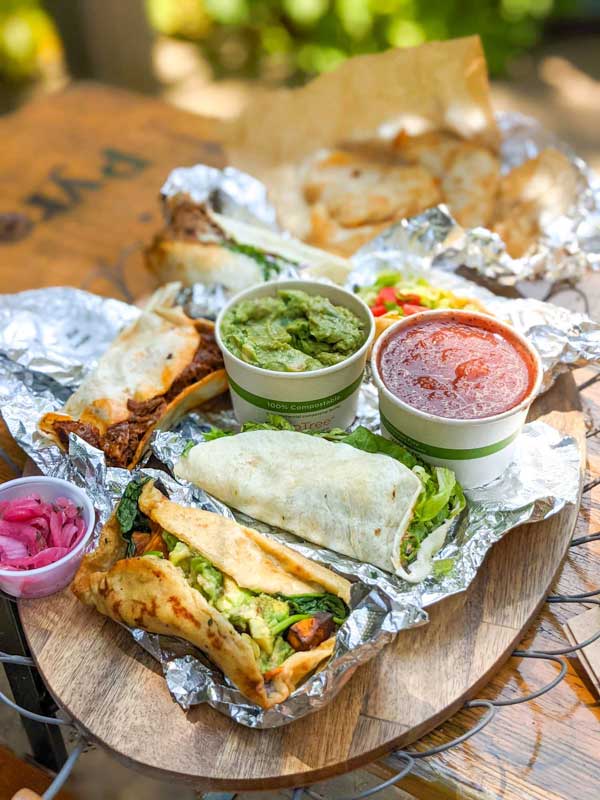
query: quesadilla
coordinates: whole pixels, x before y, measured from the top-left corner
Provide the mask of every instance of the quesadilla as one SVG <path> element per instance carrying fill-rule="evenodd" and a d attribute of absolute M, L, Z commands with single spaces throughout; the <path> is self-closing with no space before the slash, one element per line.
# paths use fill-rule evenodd
<path fill-rule="evenodd" d="M 179 285 L 171 284 L 157 291 L 136 321 L 120 333 L 100 359 L 97 365 L 67 401 L 61 411 L 44 414 L 38 426 L 64 449 L 68 448 L 69 434 L 74 433 L 104 452 L 108 465 L 131 468 L 141 459 L 153 429 L 171 427 L 186 413 L 226 391 L 227 383 L 221 354 L 214 338 L 214 324 L 207 320 L 190 318 L 175 304 Z"/>
<path fill-rule="evenodd" d="M 291 532 L 307 540 L 397 574 L 409 581 L 419 581 L 432 571 L 432 557 L 443 545 L 450 520 L 462 510 L 465 500 L 451 470 L 422 464 L 403 447 L 361 428 L 348 435 L 344 431 L 331 432 L 339 441 L 329 441 L 319 436 L 288 430 L 259 429 L 270 425 L 252 425 L 255 429 L 206 441 L 192 447 L 176 464 L 174 474 L 195 484 L 227 504 L 256 519 Z"/>
<path fill-rule="evenodd" d="M 219 285 L 229 292 L 235 293 L 266 280 L 273 279 L 286 270 L 299 269 L 308 277 L 324 277 L 342 284 L 350 270 L 350 266 L 346 260 L 309 246 L 288 236 L 284 236 L 264 227 L 243 222 L 216 212 L 206 203 L 198 203 L 185 193 L 166 197 L 164 206 L 167 225 L 155 238 L 145 254 L 148 268 L 161 282 L 177 280 L 188 286 L 199 283 L 209 286 Z"/>
<path fill-rule="evenodd" d="M 298 684 L 333 653 L 336 632 L 348 614 L 350 583 L 330 570 L 263 535 L 215 513 L 176 504 L 165 497 L 148 479 L 130 483 L 118 508 L 103 529 L 97 550 L 85 557 L 71 587 L 78 599 L 114 620 L 160 634 L 183 638 L 201 649 L 249 700 L 266 709 L 286 699 Z"/>

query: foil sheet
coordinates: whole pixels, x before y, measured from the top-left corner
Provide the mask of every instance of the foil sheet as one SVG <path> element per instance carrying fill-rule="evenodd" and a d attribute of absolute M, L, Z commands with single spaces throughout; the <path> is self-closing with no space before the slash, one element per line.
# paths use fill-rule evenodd
<path fill-rule="evenodd" d="M 450 270 L 467 269 L 499 286 L 518 286 L 528 281 L 545 280 L 551 285 L 580 279 L 586 270 L 600 266 L 600 180 L 582 159 L 567 145 L 542 128 L 535 120 L 519 114 L 506 112 L 496 116 L 501 135 L 501 171 L 506 172 L 538 154 L 546 147 L 555 147 L 566 155 L 577 174 L 577 185 L 573 204 L 568 213 L 542 225 L 541 234 L 535 249 L 520 258 L 513 258 L 507 253 L 503 240 L 495 233 L 482 227 L 465 230 L 458 225 L 444 205 L 430 209 L 417 216 L 397 222 L 359 250 L 354 257 L 360 259 L 364 254 L 395 249 L 400 253 L 407 247 L 407 264 L 442 268 Z"/>
<path fill-rule="evenodd" d="M 168 200 L 182 194 L 188 195 L 196 202 L 204 205 L 210 210 L 239 221 L 280 232 L 277 224 L 275 209 L 270 205 L 265 185 L 251 176 L 232 167 L 227 167 L 222 170 L 199 164 L 191 167 L 176 168 L 170 173 L 161 189 L 161 195 L 166 224 L 170 222 L 171 209 Z M 179 299 L 191 315 L 215 319 L 221 309 L 233 295 L 222 285 L 196 284 L 192 287 L 183 289 Z M 299 278 L 299 269 L 283 259 L 270 257 L 277 269 L 273 274 L 272 281 Z M 215 235 L 210 232 L 202 236 L 202 240 L 215 241 Z"/>
<path fill-rule="evenodd" d="M 358 256 L 393 247 L 404 254 L 407 264 L 448 269 L 467 269 L 496 285 L 522 287 L 526 282 L 544 279 L 551 285 L 580 279 L 587 268 L 600 267 L 600 180 L 583 160 L 566 144 L 547 131 L 533 119 L 514 112 L 496 114 L 501 137 L 500 160 L 503 173 L 538 155 L 545 147 L 554 147 L 564 153 L 576 171 L 577 185 L 574 202 L 567 214 L 543 224 L 540 238 L 534 250 L 517 259 L 510 257 L 498 234 L 484 228 L 462 229 L 443 204 L 419 215 L 397 222 L 357 252 Z M 163 198 L 185 192 L 199 202 L 206 202 L 213 210 L 278 231 L 275 211 L 270 205 L 264 184 L 233 168 L 218 170 L 201 164 L 190 168 L 180 168 L 173 171 L 162 188 Z"/>
<path fill-rule="evenodd" d="M 495 483 L 467 493 L 468 507 L 450 529 L 447 542 L 435 559 L 454 559 L 450 574 L 429 578 L 415 586 L 379 569 L 304 542 L 291 535 L 240 516 L 236 517 L 353 579 L 352 613 L 338 634 L 335 654 L 327 666 L 300 686 L 287 701 L 266 712 L 248 702 L 196 649 L 184 642 L 131 629 L 133 638 L 160 662 L 172 697 L 184 708 L 206 702 L 239 723 L 256 729 L 284 725 L 322 707 L 334 697 L 359 665 L 374 657 L 399 631 L 427 623 L 427 608 L 433 603 L 468 588 L 491 546 L 516 525 L 549 517 L 577 500 L 579 485 L 579 455 L 576 441 L 537 421 L 526 426 L 517 444 L 515 461 Z M 11 434 L 44 473 L 72 481 L 88 492 L 98 512 L 97 535 L 132 476 L 128 471 L 106 466 L 103 454 L 73 435 L 67 455 L 36 430 L 41 414 L 59 408 L 103 352 L 118 328 L 134 319 L 140 311 L 130 306 L 71 289 L 43 289 L 0 298 L 0 407 Z M 235 426 L 233 412 L 226 410 L 211 415 L 189 414 L 175 430 L 154 434 L 153 451 L 168 469 L 191 437 L 200 441 L 207 425 Z M 232 511 L 203 492 L 173 479 L 164 469 L 154 470 L 142 465 L 138 471 L 158 479 L 172 499 L 231 516 Z M 377 431 L 377 398 L 372 384 L 363 385 L 357 422 Z"/>

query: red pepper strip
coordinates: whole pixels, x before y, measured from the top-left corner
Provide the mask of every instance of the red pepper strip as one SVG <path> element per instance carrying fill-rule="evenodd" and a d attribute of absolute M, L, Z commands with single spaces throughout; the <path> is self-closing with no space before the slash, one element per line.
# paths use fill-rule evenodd
<path fill-rule="evenodd" d="M 402 308 L 403 312 L 407 315 L 413 314 L 428 310 L 427 308 L 421 305 L 409 303 L 403 303 Z"/>
<path fill-rule="evenodd" d="M 387 311 L 386 307 L 382 304 L 378 304 L 371 307 L 372 314 L 376 317 L 378 317 L 383 315 L 388 312 Z"/>
<path fill-rule="evenodd" d="M 416 294 L 405 294 L 399 291 L 397 293 L 398 297 L 399 298 L 395 301 L 401 304 L 406 303 L 420 305 L 421 303 L 421 297 Z"/>
<path fill-rule="evenodd" d="M 396 304 L 398 301 L 398 293 L 396 289 L 392 286 L 383 287 L 379 292 L 375 301 L 377 305 L 383 305 L 387 303 L 392 303 Z"/>

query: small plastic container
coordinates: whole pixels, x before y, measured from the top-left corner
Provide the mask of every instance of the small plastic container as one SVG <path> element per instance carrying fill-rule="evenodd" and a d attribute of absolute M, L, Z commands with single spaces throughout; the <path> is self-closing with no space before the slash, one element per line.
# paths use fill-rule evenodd
<path fill-rule="evenodd" d="M 85 525 L 85 531 L 81 540 L 66 556 L 51 564 L 31 570 L 14 570 L 0 569 L 0 588 L 5 592 L 15 597 L 24 599 L 44 597 L 59 591 L 71 582 L 80 564 L 94 528 L 95 520 L 95 510 L 87 494 L 81 489 L 66 481 L 52 477 L 34 476 L 10 481 L 0 485 L 0 501 L 17 499 L 31 495 L 36 495 L 46 502 L 52 502 L 61 496 L 71 500 L 81 509 Z"/>

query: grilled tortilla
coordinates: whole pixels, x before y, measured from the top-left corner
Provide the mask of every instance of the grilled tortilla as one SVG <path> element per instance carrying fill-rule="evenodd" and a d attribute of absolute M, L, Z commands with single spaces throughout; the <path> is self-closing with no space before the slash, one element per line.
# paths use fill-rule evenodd
<path fill-rule="evenodd" d="M 214 339 L 214 325 L 206 320 L 191 320 L 175 302 L 179 284 L 171 284 L 157 291 L 140 317 L 117 337 L 92 371 L 68 400 L 61 411 L 44 414 L 38 426 L 64 449 L 68 448 L 69 433 L 73 432 L 94 446 L 103 450 L 110 465 L 131 468 L 141 459 L 153 429 L 171 427 L 187 412 L 226 391 L 227 385 L 221 354 Z"/>
<path fill-rule="evenodd" d="M 139 510 L 148 517 L 154 531 L 167 530 L 187 560 L 186 550 L 207 563 L 213 572 L 222 576 L 221 594 L 210 598 L 185 574 L 184 559 L 175 564 L 176 549 L 171 550 L 168 558 L 150 554 L 126 559 L 126 545 L 115 513 L 102 530 L 98 549 L 85 557 L 71 587 L 79 600 L 118 622 L 143 628 L 151 632 L 183 638 L 200 648 L 239 689 L 247 698 L 266 709 L 286 699 L 296 686 L 333 652 L 335 635 L 310 650 L 295 652 L 286 644 L 285 658 L 274 667 L 265 666 L 262 640 L 250 627 L 250 634 L 238 631 L 240 606 L 232 613 L 230 597 L 244 596 L 257 606 L 270 602 L 283 604 L 271 596 L 292 596 L 327 592 L 349 602 L 350 583 L 327 569 L 257 532 L 211 512 L 181 506 L 168 500 L 150 481 L 144 487 L 138 501 Z"/>
<path fill-rule="evenodd" d="M 339 283 L 344 282 L 351 268 L 346 260 L 309 246 L 288 236 L 283 236 L 263 227 L 246 223 L 215 212 L 205 203 L 198 203 L 184 193 L 166 198 L 164 207 L 168 225 L 155 237 L 145 254 L 147 267 L 161 282 L 177 280 L 188 286 L 198 283 L 210 286 L 220 285 L 233 294 L 275 276 L 287 267 L 299 268 L 309 277 L 324 277 Z"/>

